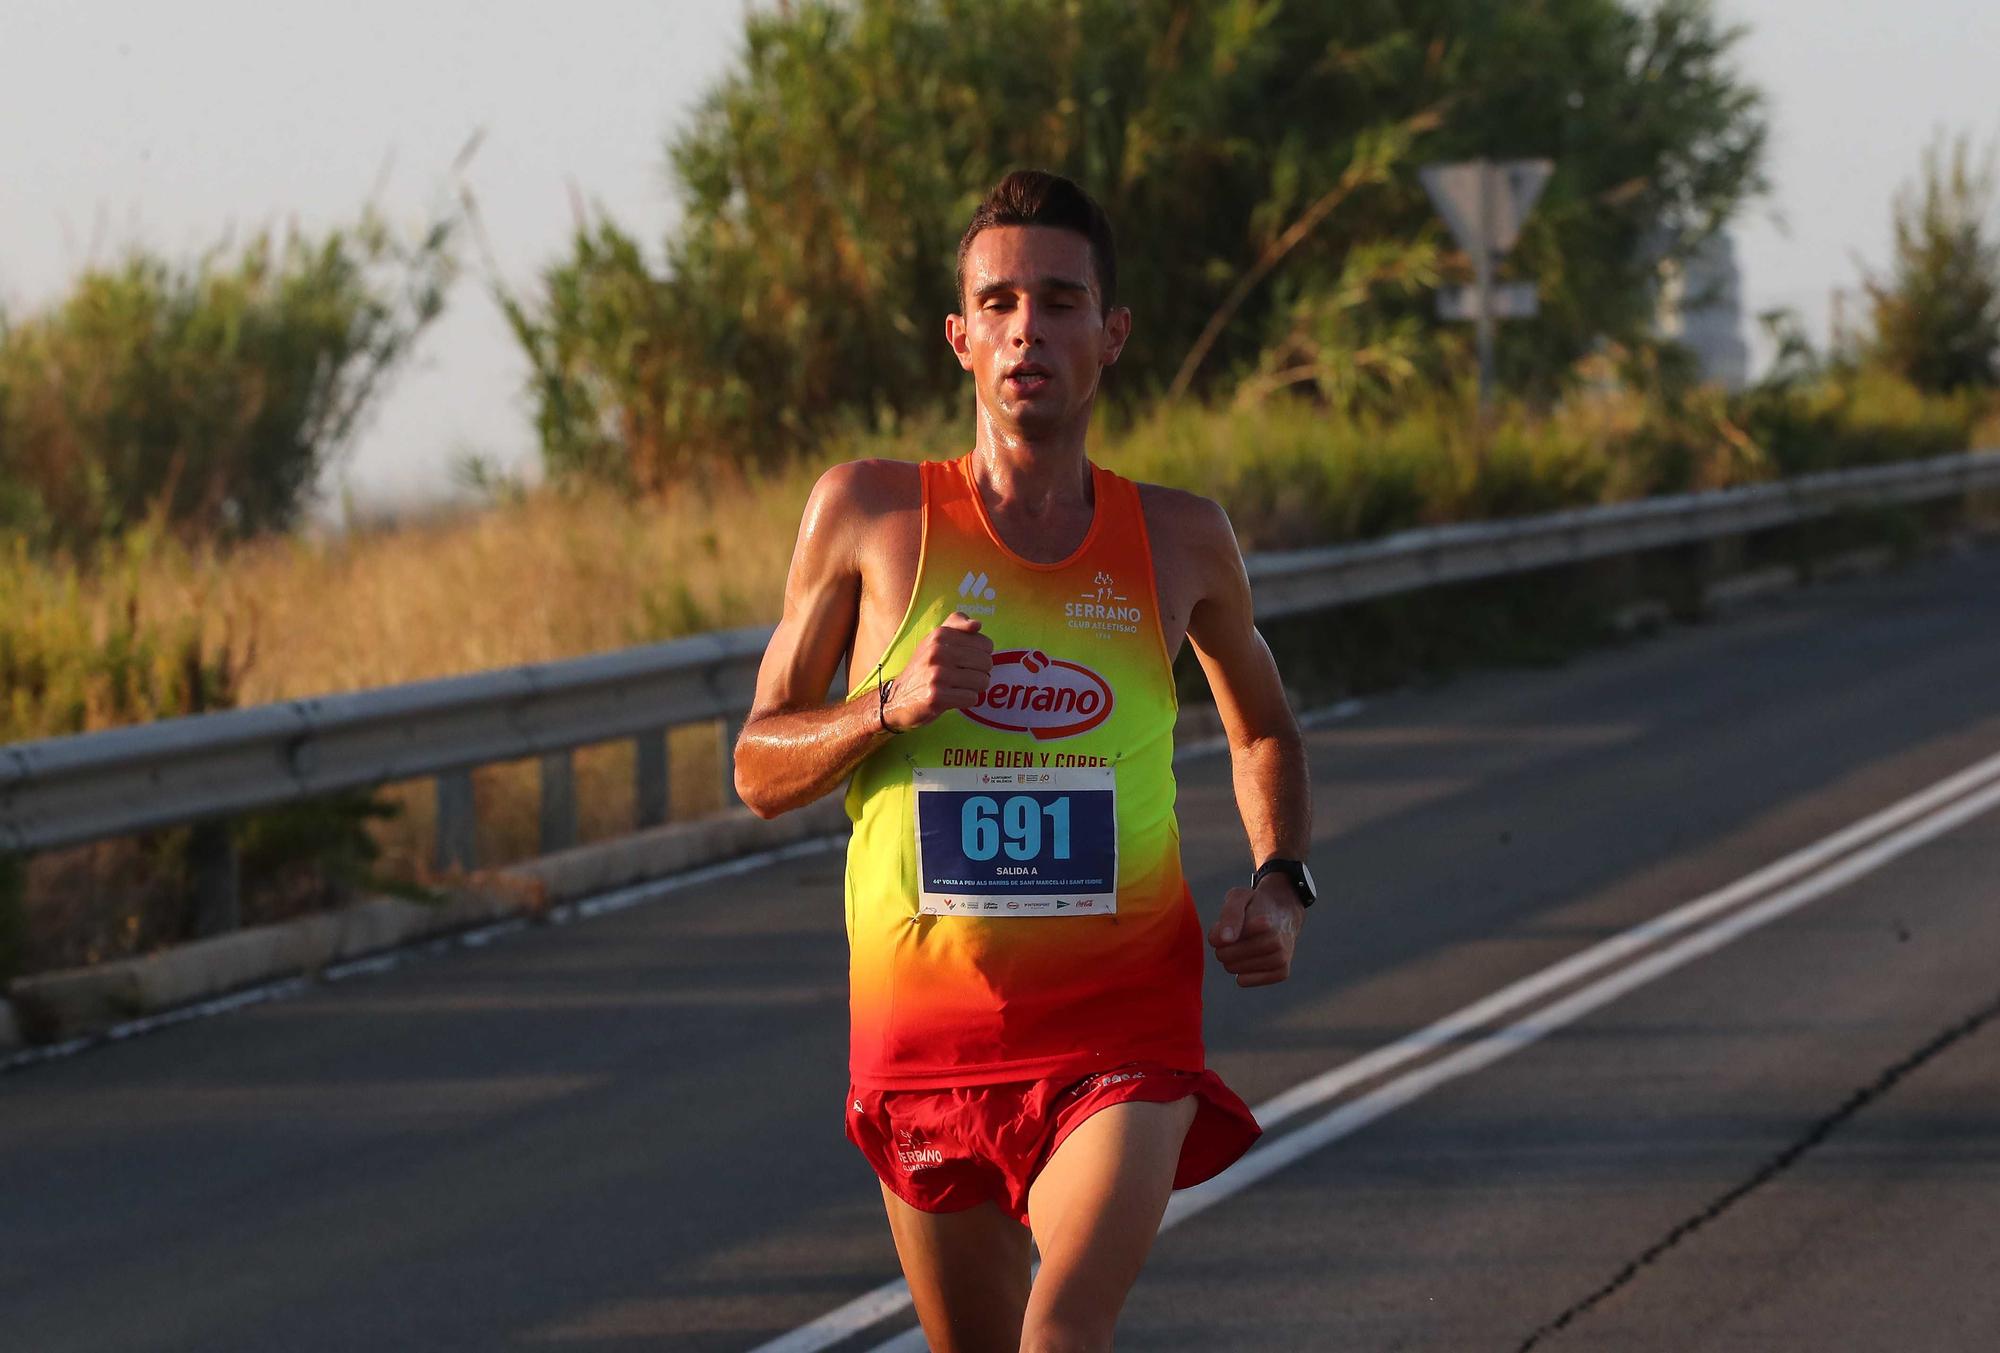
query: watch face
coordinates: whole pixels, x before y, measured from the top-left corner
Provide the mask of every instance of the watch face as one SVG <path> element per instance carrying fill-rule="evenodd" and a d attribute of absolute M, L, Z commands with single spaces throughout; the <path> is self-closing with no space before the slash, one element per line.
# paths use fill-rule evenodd
<path fill-rule="evenodd" d="M 1309 868 L 1303 861 L 1277 861 L 1273 860 L 1256 871 L 1255 879 L 1260 879 L 1267 874 L 1278 874 L 1287 878 L 1300 893 L 1302 902 L 1308 905 L 1317 898 L 1317 887 Z"/>

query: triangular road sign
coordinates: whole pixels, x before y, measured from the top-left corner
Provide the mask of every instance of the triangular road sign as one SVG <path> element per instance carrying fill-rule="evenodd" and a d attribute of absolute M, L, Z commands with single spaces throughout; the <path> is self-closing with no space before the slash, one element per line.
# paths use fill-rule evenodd
<path fill-rule="evenodd" d="M 1506 161 L 1494 166 L 1500 193 L 1496 199 L 1494 217 L 1498 231 L 1495 247 L 1502 254 L 1511 250 L 1517 241 L 1520 227 L 1536 203 L 1552 173 L 1553 163 L 1547 159 Z"/>
<path fill-rule="evenodd" d="M 1484 247 L 1495 258 L 1505 255 L 1518 240 L 1519 228 L 1540 195 L 1554 167 L 1549 159 L 1496 162 L 1481 160 L 1423 167 L 1419 174 L 1424 187 L 1462 249 L 1476 257 Z M 1492 239 L 1487 240 L 1486 220 L 1491 221 Z M 1482 214 L 1482 187 L 1489 200 Z"/>
<path fill-rule="evenodd" d="M 1467 254 L 1476 255 L 1480 249 L 1483 236 L 1480 220 L 1479 194 L 1483 161 L 1424 166 L 1420 170 L 1420 179 L 1435 207 L 1443 217 L 1453 237 Z"/>

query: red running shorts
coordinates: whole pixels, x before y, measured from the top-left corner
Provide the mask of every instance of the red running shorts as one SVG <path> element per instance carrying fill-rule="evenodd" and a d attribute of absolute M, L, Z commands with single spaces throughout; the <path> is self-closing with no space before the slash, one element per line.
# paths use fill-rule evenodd
<path fill-rule="evenodd" d="M 890 1191 L 919 1210 L 937 1213 L 960 1211 L 990 1199 L 1025 1226 L 1029 1186 L 1070 1131 L 1101 1108 L 1128 1101 L 1173 1102 L 1191 1094 L 1198 1098 L 1198 1110 L 1184 1143 L 1172 1187 L 1182 1189 L 1213 1177 L 1244 1154 L 1262 1132 L 1247 1105 L 1211 1071 L 1188 1072 L 1154 1062 L 1130 1062 L 1077 1080 L 1057 1078 L 955 1088 L 847 1091 L 846 1133 Z"/>

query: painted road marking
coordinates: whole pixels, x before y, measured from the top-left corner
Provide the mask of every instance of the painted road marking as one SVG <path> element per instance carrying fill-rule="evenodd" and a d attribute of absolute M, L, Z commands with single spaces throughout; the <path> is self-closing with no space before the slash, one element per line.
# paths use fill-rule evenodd
<path fill-rule="evenodd" d="M 2000 804 L 2000 770 L 1998 753 L 1725 887 L 1651 919 L 1475 1002 L 1415 1033 L 1275 1096 L 1252 1110 L 1267 1131 L 1387 1072 L 1463 1038 L 1494 1020 L 1665 940 L 1673 942 L 1436 1061 L 1409 1072 L 1291 1133 L 1265 1139 L 1221 1175 L 1171 1196 L 1161 1232 L 1442 1085 L 1498 1061 L 1627 993 L 1823 896 Z M 817 1353 L 909 1309 L 908 1284 L 898 1278 L 755 1350 L 751 1353 Z M 874 1353 L 905 1353 L 923 1348 L 921 1330 L 910 1330 L 876 1346 Z M 1730 915 L 1730 908 L 1788 882 L 1788 887 Z"/>

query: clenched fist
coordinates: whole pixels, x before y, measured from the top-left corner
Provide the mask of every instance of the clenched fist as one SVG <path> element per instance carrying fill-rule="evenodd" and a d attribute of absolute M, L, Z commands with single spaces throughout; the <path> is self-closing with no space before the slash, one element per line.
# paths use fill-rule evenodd
<path fill-rule="evenodd" d="M 921 640 L 906 666 L 891 681 L 881 717 L 884 724 L 899 732 L 926 725 L 950 709 L 969 707 L 976 703 L 989 684 L 994 643 L 980 632 L 980 621 L 955 611 Z"/>
<path fill-rule="evenodd" d="M 1279 983 L 1287 978 L 1305 911 L 1288 881 L 1279 875 L 1268 876 L 1255 890 L 1242 887 L 1229 889 L 1221 914 L 1207 937 L 1224 968 L 1235 976 L 1239 988 Z"/>

